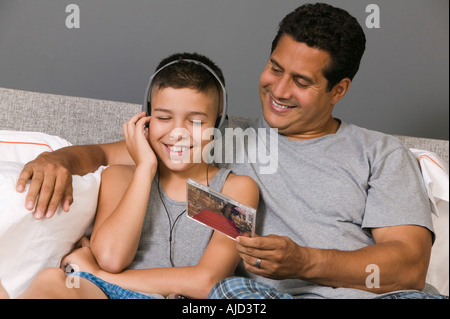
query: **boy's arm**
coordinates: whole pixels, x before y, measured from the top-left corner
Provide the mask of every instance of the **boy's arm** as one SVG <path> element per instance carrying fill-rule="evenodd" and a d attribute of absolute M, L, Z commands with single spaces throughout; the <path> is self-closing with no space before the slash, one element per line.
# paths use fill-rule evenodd
<path fill-rule="evenodd" d="M 101 267 L 110 272 L 120 272 L 132 262 L 139 244 L 141 230 L 146 213 L 148 200 L 151 188 L 152 181 L 157 171 L 158 161 L 143 131 L 144 124 L 149 121 L 149 117 L 133 118 L 123 125 L 123 129 L 128 151 L 137 166 L 114 165 L 107 168 L 102 174 L 102 183 L 100 189 L 96 218 L 91 237 L 91 249 Z"/>
<path fill-rule="evenodd" d="M 115 165 L 107 168 L 102 174 L 102 185 L 100 190 L 97 213 L 90 241 L 90 248 L 101 268 L 109 272 L 114 273 L 120 272 L 130 264 L 134 257 L 139 243 L 140 235 L 147 208 L 147 203 L 155 170 L 139 166 L 136 168 L 133 166 Z"/>
<path fill-rule="evenodd" d="M 212 287 L 219 281 L 233 275 L 235 269 L 240 260 L 235 241 L 218 232 L 214 232 L 212 237 L 199 262 L 196 266 L 131 270 L 126 270 L 117 274 L 111 274 L 99 269 L 98 276 L 106 281 L 111 282 L 130 290 L 161 294 L 165 296 L 172 293 L 183 295 L 192 298 L 206 298 Z M 255 182 L 247 176 L 230 175 L 222 191 L 225 194 L 244 204 L 257 208 L 259 199 L 259 191 Z"/>
<path fill-rule="evenodd" d="M 201 299 L 206 298 L 212 287 L 219 281 L 232 275 L 240 259 L 233 240 L 215 231 L 203 255 L 198 264 L 194 266 L 178 267 L 171 267 L 144 269 L 131 269 L 115 274 L 109 273 L 102 269 L 98 270 L 97 276 L 108 282 L 114 283 L 126 289 L 148 293 L 159 294 L 165 296 L 172 294 L 177 294 L 185 296 L 189 298 Z"/>
<path fill-rule="evenodd" d="M 25 165 L 18 179 L 16 188 L 18 192 L 23 192 L 28 181 L 31 179 L 30 187 L 27 194 L 25 206 L 30 210 L 35 209 L 34 215 L 37 219 L 45 216 L 49 218 L 53 216 L 60 203 L 64 211 L 68 211 L 73 201 L 72 179 L 72 175 L 83 175 L 95 171 L 100 165 L 125 164 L 135 164 L 128 153 L 124 140 L 115 143 L 96 145 L 87 145 L 73 146 L 62 148 L 53 152 L 46 152 L 41 154 L 35 159 Z M 39 196 L 36 206 L 35 205 L 38 194 Z"/>

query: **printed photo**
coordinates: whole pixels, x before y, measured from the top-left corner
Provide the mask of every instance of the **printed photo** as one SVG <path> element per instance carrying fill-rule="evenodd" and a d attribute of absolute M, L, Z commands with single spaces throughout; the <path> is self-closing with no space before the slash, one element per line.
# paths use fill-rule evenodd
<path fill-rule="evenodd" d="M 254 228 L 255 224 L 256 210 L 243 204 L 239 203 L 228 197 L 192 180 L 188 180 L 187 185 L 187 213 L 189 217 L 222 233 L 234 239 L 238 236 L 254 236 Z"/>

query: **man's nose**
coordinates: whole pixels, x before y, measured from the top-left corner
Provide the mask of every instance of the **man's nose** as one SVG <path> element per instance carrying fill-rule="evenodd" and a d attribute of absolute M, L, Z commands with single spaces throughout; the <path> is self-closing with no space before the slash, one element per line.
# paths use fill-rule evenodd
<path fill-rule="evenodd" d="M 276 98 L 280 102 L 288 100 L 291 98 L 291 86 L 292 84 L 290 79 L 287 75 L 280 78 L 275 82 L 273 84 L 271 88 L 272 93 L 275 99 Z"/>

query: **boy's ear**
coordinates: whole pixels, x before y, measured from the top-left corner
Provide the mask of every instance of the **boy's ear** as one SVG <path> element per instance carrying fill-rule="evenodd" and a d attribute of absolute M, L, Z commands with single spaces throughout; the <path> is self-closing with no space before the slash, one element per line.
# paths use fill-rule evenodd
<path fill-rule="evenodd" d="M 333 90 L 332 99 L 332 104 L 336 104 L 338 102 L 343 98 L 350 88 L 351 84 L 351 80 L 349 78 L 345 78 L 343 79 L 333 87 L 332 92 Z"/>

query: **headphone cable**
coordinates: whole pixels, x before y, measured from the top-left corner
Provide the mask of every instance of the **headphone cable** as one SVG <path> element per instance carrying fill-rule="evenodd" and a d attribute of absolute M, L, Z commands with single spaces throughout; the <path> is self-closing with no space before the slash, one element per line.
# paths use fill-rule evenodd
<path fill-rule="evenodd" d="M 168 210 L 162 196 L 160 188 L 161 187 L 160 180 L 160 176 L 158 171 L 157 180 L 157 187 L 160 200 L 163 205 L 165 211 L 169 221 L 169 260 L 172 267 L 175 267 L 172 257 L 172 236 L 174 228 L 176 224 L 179 219 L 186 211 L 186 209 L 183 210 L 175 219 L 174 223 L 172 225 L 172 220 Z M 209 179 L 208 174 L 209 168 L 209 164 L 207 164 L 206 175 L 207 183 L 208 188 L 209 186 Z"/>

